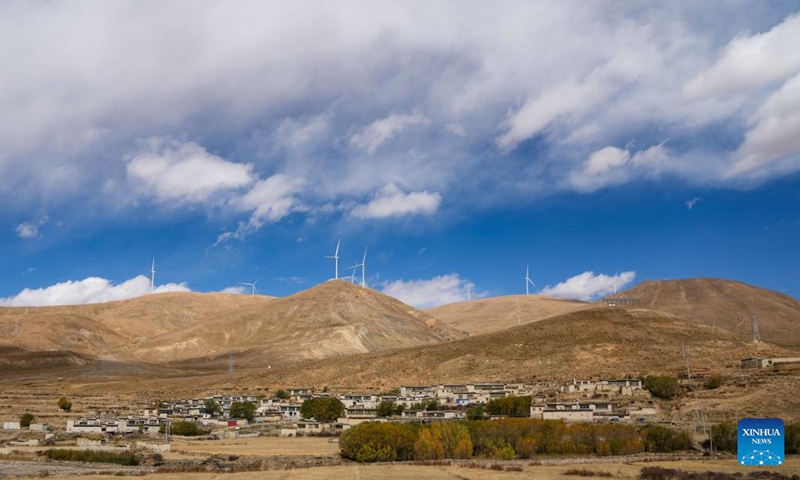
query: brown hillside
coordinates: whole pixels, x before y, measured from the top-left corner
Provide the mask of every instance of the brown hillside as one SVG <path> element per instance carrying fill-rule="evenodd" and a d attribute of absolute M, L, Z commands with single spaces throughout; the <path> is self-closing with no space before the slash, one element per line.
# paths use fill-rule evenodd
<path fill-rule="evenodd" d="M 575 300 L 568 300 L 536 295 L 521 295 L 519 296 L 505 296 L 450 304 L 428 309 L 425 311 L 445 323 L 457 329 L 467 332 L 472 335 L 478 335 L 495 332 L 541 320 L 553 316 L 562 314 L 585 307 L 587 303 Z"/>
<path fill-rule="evenodd" d="M 288 297 L 274 300 L 265 308 L 257 307 L 241 311 L 237 318 L 228 318 L 191 327 L 154 338 L 138 346 L 134 356 L 143 359 L 167 361 L 186 360 L 185 366 L 197 366 L 197 358 L 202 358 L 216 369 L 220 361 L 227 361 L 227 352 L 236 352 L 238 362 L 265 366 L 305 360 L 434 344 L 463 337 L 463 333 L 455 330 L 427 314 L 381 293 L 338 280 L 330 281 Z"/>
<path fill-rule="evenodd" d="M 275 365 L 300 360 L 314 359 L 432 344 L 463 337 L 462 333 L 391 297 L 341 281 L 331 281 L 289 297 L 278 299 L 256 295 L 180 293 L 155 294 L 118 302 L 90 305 L 32 309 L 10 308 L 0 309 L 0 344 L 21 348 L 23 352 L 52 351 L 74 352 L 84 356 L 141 364 L 184 362 L 187 368 L 218 368 L 231 352 L 236 354 L 238 364 Z"/>
<path fill-rule="evenodd" d="M 265 305 L 275 297 L 211 293 L 206 294 L 181 292 L 148 295 L 121 301 L 84 305 L 29 308 L 0 308 L 0 345 L 12 345 L 29 350 L 48 351 L 65 350 L 92 356 L 98 356 L 125 349 L 130 343 L 208 321 L 232 316 L 231 312 Z"/>
<path fill-rule="evenodd" d="M 617 295 L 639 299 L 637 307 L 663 311 L 684 317 L 690 320 L 724 329 L 746 339 L 753 339 L 752 315 L 757 315 L 760 333 L 763 341 L 794 348 L 800 345 L 800 301 L 784 294 L 735 281 L 706 278 L 657 281 L 646 281 L 633 288 Z"/>
<path fill-rule="evenodd" d="M 466 382 L 484 379 L 503 381 L 533 381 L 545 379 L 562 380 L 592 376 L 611 377 L 657 373 L 677 374 L 685 369 L 682 347 L 684 343 L 690 348 L 694 368 L 715 371 L 737 367 L 741 358 L 752 356 L 784 356 L 791 353 L 769 344 L 755 344 L 723 330 L 699 324 L 663 312 L 603 308 L 578 311 L 495 333 L 472 337 L 444 344 L 407 349 L 390 353 L 362 355 L 278 369 L 260 379 L 250 379 L 272 384 L 350 387 L 379 387 L 406 384 L 448 382 Z"/>

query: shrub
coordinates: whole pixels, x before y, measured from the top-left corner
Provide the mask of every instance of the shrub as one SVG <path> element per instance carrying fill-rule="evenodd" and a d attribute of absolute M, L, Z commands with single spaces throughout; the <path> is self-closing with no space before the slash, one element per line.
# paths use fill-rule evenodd
<path fill-rule="evenodd" d="M 286 400 L 290 398 L 290 395 L 285 390 L 281 389 L 280 389 L 275 393 L 275 398 L 282 400 Z"/>
<path fill-rule="evenodd" d="M 333 421 L 344 415 L 345 409 L 344 405 L 339 399 L 331 397 L 327 398 L 314 398 L 304 401 L 301 406 L 300 413 L 303 418 L 307 419 L 312 417 L 318 421 L 328 423 Z"/>
<path fill-rule="evenodd" d="M 644 444 L 645 450 L 649 452 L 662 453 L 690 449 L 692 445 L 692 439 L 690 433 L 683 431 L 676 431 L 670 428 L 660 425 L 651 425 L 641 431 L 642 437 Z"/>
<path fill-rule="evenodd" d="M 643 386 L 655 397 L 668 400 L 674 398 L 678 392 L 678 382 L 677 378 L 668 376 L 648 376 L 643 379 Z"/>
<path fill-rule="evenodd" d="M 564 472 L 563 471 L 563 475 L 572 476 L 592 477 L 596 476 L 601 477 L 614 477 L 610 472 L 589 470 L 585 468 L 582 469 L 571 469 Z"/>
<path fill-rule="evenodd" d="M 68 399 L 67 397 L 63 396 L 58 400 L 57 406 L 58 405 L 59 410 L 66 411 L 70 411 L 72 406 L 72 404 Z"/>
<path fill-rule="evenodd" d="M 139 459 L 134 453 L 121 453 L 100 451 L 86 450 L 56 449 L 48 449 L 43 454 L 52 460 L 74 461 L 104 463 L 112 463 L 121 465 L 134 466 L 139 465 Z"/>
<path fill-rule="evenodd" d="M 791 424 L 785 426 L 785 453 L 795 454 L 800 453 L 800 422 L 795 423 Z"/>
<path fill-rule="evenodd" d="M 20 418 L 19 422 L 21 427 L 25 428 L 29 427 L 31 423 L 35 422 L 35 417 L 33 414 L 29 413 L 25 413 L 20 416 Z"/>
<path fill-rule="evenodd" d="M 196 423 L 189 421 L 178 421 L 171 424 L 170 429 L 171 434 L 182 436 L 198 436 L 207 433 L 199 427 Z M 159 428 L 159 433 L 166 433 L 166 423 L 162 423 Z"/>
<path fill-rule="evenodd" d="M 718 375 L 712 375 L 707 378 L 704 384 L 706 389 L 717 389 L 721 387 L 725 380 L 724 376 Z"/>
<path fill-rule="evenodd" d="M 723 423 L 711 427 L 711 438 L 713 442 L 714 451 L 725 451 L 736 454 L 737 450 L 738 432 L 736 426 L 731 423 Z"/>

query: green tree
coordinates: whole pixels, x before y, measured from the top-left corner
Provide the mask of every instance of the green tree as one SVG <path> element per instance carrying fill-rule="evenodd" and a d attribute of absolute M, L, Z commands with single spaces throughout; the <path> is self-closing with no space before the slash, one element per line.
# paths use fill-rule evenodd
<path fill-rule="evenodd" d="M 509 396 L 493 399 L 486 403 L 486 410 L 492 415 L 503 415 L 513 417 L 530 417 L 530 409 L 532 401 L 532 396 L 519 396 L 509 395 Z"/>
<path fill-rule="evenodd" d="M 247 420 L 252 421 L 255 415 L 255 407 L 252 403 L 246 402 L 232 402 L 229 413 L 232 418 L 242 418 Z"/>
<path fill-rule="evenodd" d="M 281 389 L 280 389 L 275 393 L 275 398 L 282 400 L 287 400 L 291 397 L 290 396 L 285 390 Z"/>
<path fill-rule="evenodd" d="M 35 421 L 35 417 L 33 414 L 29 413 L 25 413 L 21 415 L 19 422 L 21 427 L 26 428 L 27 428 Z"/>
<path fill-rule="evenodd" d="M 643 379 L 643 386 L 655 397 L 668 400 L 674 398 L 678 392 L 678 382 L 677 378 L 668 376 L 648 376 Z"/>
<path fill-rule="evenodd" d="M 205 413 L 212 415 L 216 415 L 220 414 L 222 410 L 218 403 L 212 398 L 207 398 L 204 403 L 204 409 Z"/>
<path fill-rule="evenodd" d="M 436 411 L 441 409 L 441 405 L 437 399 L 424 398 L 421 402 L 412 405 L 411 410 L 418 411 Z"/>
<path fill-rule="evenodd" d="M 72 406 L 72 403 L 64 396 L 62 396 L 58 401 L 58 408 L 63 411 L 70 411 Z"/>
<path fill-rule="evenodd" d="M 487 417 L 484 412 L 484 405 L 478 405 L 468 411 L 467 416 L 468 420 L 483 420 Z"/>
<path fill-rule="evenodd" d="M 378 417 L 390 417 L 395 415 L 396 410 L 396 406 L 394 402 L 388 401 L 382 401 L 377 405 L 376 413 Z"/>
<path fill-rule="evenodd" d="M 322 397 L 318 398 L 314 398 L 304 401 L 299 412 L 304 419 L 313 418 L 320 422 L 329 423 L 344 415 L 345 409 L 344 405 L 339 399 L 330 397 Z"/>

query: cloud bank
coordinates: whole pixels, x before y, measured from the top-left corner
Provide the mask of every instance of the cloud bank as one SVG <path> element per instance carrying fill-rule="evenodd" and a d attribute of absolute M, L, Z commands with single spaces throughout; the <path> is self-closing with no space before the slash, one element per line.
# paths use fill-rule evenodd
<path fill-rule="evenodd" d="M 32 218 L 41 205 L 54 205 L 52 215 L 81 217 L 93 221 L 179 216 L 203 211 L 222 233 L 220 240 L 239 238 L 296 213 L 375 221 L 410 215 L 440 216 L 442 202 L 454 213 L 521 205 L 566 192 L 578 196 L 644 182 L 708 188 L 747 188 L 800 173 L 800 15 L 785 6 L 757 2 L 682 4 L 675 6 L 573 2 L 419 3 L 350 2 L 345 6 L 305 1 L 286 3 L 254 2 L 73 2 L 57 4 L 13 1 L 0 3 L 0 59 L 16 68 L 0 70 L 0 195 L 15 199 L 6 227 L 23 238 L 35 238 L 37 231 L 18 219 Z M 25 61 L 19 61 L 19 45 L 25 45 Z"/>
<path fill-rule="evenodd" d="M 631 271 L 625 272 L 611 276 L 603 274 L 596 274 L 591 271 L 587 271 L 576 275 L 554 286 L 548 285 L 539 292 L 540 294 L 554 297 L 590 301 L 614 293 L 615 289 L 621 290 L 635 279 L 635 272 Z"/>
<path fill-rule="evenodd" d="M 427 308 L 467 300 L 467 289 L 475 290 L 475 285 L 471 282 L 461 278 L 456 272 L 428 279 L 406 280 L 397 280 L 381 283 L 381 292 L 385 294 L 396 298 L 416 308 Z"/>
<path fill-rule="evenodd" d="M 107 302 L 126 299 L 140 296 L 150 293 L 150 279 L 142 275 L 140 275 L 116 285 L 110 280 L 97 277 L 89 277 L 83 280 L 62 282 L 47 287 L 36 289 L 25 288 L 17 295 L 0 299 L 0 305 L 11 307 L 36 306 L 73 305 Z M 155 287 L 155 293 L 170 292 L 187 292 L 191 290 L 184 284 L 169 283 Z"/>

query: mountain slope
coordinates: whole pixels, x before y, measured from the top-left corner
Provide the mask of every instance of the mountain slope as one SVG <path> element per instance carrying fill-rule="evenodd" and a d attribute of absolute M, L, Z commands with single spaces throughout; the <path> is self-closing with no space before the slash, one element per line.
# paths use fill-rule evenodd
<path fill-rule="evenodd" d="M 230 317 L 240 310 L 266 305 L 274 298 L 257 295 L 243 295 L 212 293 L 205 294 L 180 292 L 152 294 L 126 300 L 95 304 L 69 306 L 16 308 L 0 308 L 0 345 L 11 345 L 28 350 L 49 351 L 63 350 L 98 356 L 126 349 L 130 343 L 205 322 Z"/>
<path fill-rule="evenodd" d="M 739 359 L 751 356 L 784 356 L 791 353 L 769 344 L 755 344 L 723 330 L 689 321 L 666 313 L 640 309 L 619 309 L 597 308 L 574 312 L 502 331 L 432 346 L 419 347 L 381 354 L 375 353 L 277 369 L 253 379 L 281 385 L 291 384 L 343 386 L 390 386 L 394 385 L 469 382 L 484 380 L 513 381 L 563 380 L 586 377 L 616 377 L 656 373 L 676 374 L 685 370 L 682 344 L 691 349 L 693 369 L 716 371 L 738 367 Z"/>
<path fill-rule="evenodd" d="M 534 322 L 553 316 L 584 308 L 587 304 L 581 301 L 560 299 L 536 295 L 521 295 L 519 296 L 505 296 L 450 304 L 428 309 L 425 311 L 445 323 L 455 328 L 469 333 L 474 336 L 504 330 L 509 328 Z"/>
<path fill-rule="evenodd" d="M 236 319 L 224 319 L 195 326 L 155 338 L 138 346 L 135 356 L 142 359 L 185 360 L 188 366 L 197 363 L 196 357 L 218 364 L 230 352 L 236 352 L 238 361 L 256 365 L 269 365 L 367 352 L 383 351 L 400 348 L 438 343 L 463 337 L 463 333 L 455 330 L 425 313 L 381 293 L 338 280 L 327 282 L 291 296 L 274 300 L 267 307 L 244 310 Z"/>
<path fill-rule="evenodd" d="M 635 307 L 658 310 L 682 316 L 690 320 L 723 329 L 747 339 L 753 339 L 752 315 L 757 315 L 760 334 L 763 341 L 789 347 L 800 345 L 800 301 L 792 297 L 773 291 L 749 285 L 736 281 L 708 278 L 655 281 L 646 281 L 629 290 L 622 292 L 616 296 L 636 298 L 640 301 Z"/>
<path fill-rule="evenodd" d="M 237 355 L 237 363 L 267 365 L 432 344 L 463 337 L 464 334 L 393 298 L 343 281 L 330 281 L 286 298 L 277 299 L 255 295 L 180 293 L 156 294 L 118 302 L 90 305 L 28 309 L 12 308 L 0 309 L 0 345 L 20 348 L 22 352 L 53 351 L 73 352 L 89 358 L 111 358 L 116 361 L 153 364 L 183 362 L 190 368 L 218 368 L 231 352 Z"/>

